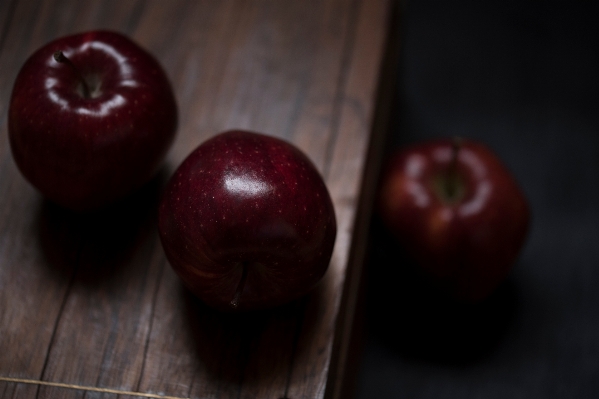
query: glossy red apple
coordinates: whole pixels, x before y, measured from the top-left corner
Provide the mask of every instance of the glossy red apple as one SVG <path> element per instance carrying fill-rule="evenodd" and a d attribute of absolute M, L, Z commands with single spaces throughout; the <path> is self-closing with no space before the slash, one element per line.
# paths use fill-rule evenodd
<path fill-rule="evenodd" d="M 245 131 L 229 131 L 213 137 L 194 150 L 180 166 L 168 183 L 159 208 L 159 233 L 168 260 L 190 291 L 210 306 L 222 310 L 244 310 L 274 307 L 298 298 L 309 292 L 323 276 L 330 261 L 336 234 L 336 222 L 334 210 L 328 191 L 319 173 L 307 157 L 294 146 L 277 138 Z"/>
<path fill-rule="evenodd" d="M 18 168 L 31 184 L 50 200 L 70 209 L 82 211 L 100 207 L 127 195 L 148 181 L 158 169 L 174 139 L 177 123 L 177 110 L 174 95 L 166 75 L 156 59 L 125 36 L 114 32 L 96 31 L 59 38 L 39 49 L 27 60 L 16 78 L 10 103 L 8 123 L 11 149 Z"/>
<path fill-rule="evenodd" d="M 383 221 L 399 241 L 405 250 L 436 284 L 457 299 L 474 302 L 487 298 L 507 276 L 523 245 L 528 229 L 530 216 L 527 201 L 515 180 L 495 154 L 482 144 L 466 140 L 439 139 L 435 141 L 417 144 L 399 151 L 392 157 L 383 175 L 379 199 L 379 210 Z"/>

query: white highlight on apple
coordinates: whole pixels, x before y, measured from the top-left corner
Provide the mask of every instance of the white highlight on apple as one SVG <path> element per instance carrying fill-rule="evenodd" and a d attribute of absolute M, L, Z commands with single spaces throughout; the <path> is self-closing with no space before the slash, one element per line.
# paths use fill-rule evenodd
<path fill-rule="evenodd" d="M 460 158 L 463 162 L 469 166 L 469 169 L 473 171 L 476 179 L 482 179 L 486 177 L 487 173 L 487 169 L 485 165 L 476 154 L 471 151 L 467 149 L 463 149 L 460 154 Z"/>
<path fill-rule="evenodd" d="M 479 213 L 489 198 L 492 190 L 491 182 L 484 181 L 479 184 L 475 193 L 472 199 L 463 205 L 459 209 L 459 213 L 463 216 L 468 216 Z"/>
<path fill-rule="evenodd" d="M 125 104 L 126 102 L 123 96 L 119 94 L 115 94 L 110 100 L 102 102 L 99 110 L 91 110 L 84 107 L 80 107 L 75 110 L 78 114 L 96 116 L 101 116 L 108 115 L 112 109 L 119 107 Z"/>
<path fill-rule="evenodd" d="M 425 208 L 429 206 L 431 201 L 429 196 L 424 188 L 417 182 L 409 181 L 407 185 L 407 190 L 413 198 L 414 202 L 417 206 L 421 208 Z"/>
<path fill-rule="evenodd" d="M 89 43 L 89 46 L 95 50 L 101 51 L 106 53 L 110 55 L 110 57 L 114 59 L 118 62 L 119 72 L 121 76 L 120 86 L 136 87 L 137 83 L 132 79 L 125 79 L 131 76 L 131 67 L 128 62 L 126 57 L 117 51 L 114 47 L 102 42 L 93 41 Z"/>
<path fill-rule="evenodd" d="M 412 155 L 407 159 L 405 169 L 406 167 L 406 175 L 411 178 L 416 178 L 420 177 L 423 173 L 426 167 L 426 162 L 427 162 L 426 158 L 418 154 Z"/>
<path fill-rule="evenodd" d="M 57 93 L 54 89 L 58 81 L 54 78 L 47 78 L 45 81 L 45 87 L 48 91 L 48 96 L 50 100 L 64 109 L 68 108 L 68 102 Z"/>
<path fill-rule="evenodd" d="M 237 195 L 248 197 L 260 196 L 272 190 L 272 187 L 265 183 L 251 176 L 245 175 L 227 175 L 225 178 L 225 187 L 228 191 Z"/>

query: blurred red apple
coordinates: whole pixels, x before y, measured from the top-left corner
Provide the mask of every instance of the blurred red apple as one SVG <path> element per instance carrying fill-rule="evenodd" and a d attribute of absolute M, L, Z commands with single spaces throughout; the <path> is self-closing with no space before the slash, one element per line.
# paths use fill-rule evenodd
<path fill-rule="evenodd" d="M 159 208 L 159 230 L 162 243 L 168 260 L 189 290 L 209 306 L 222 310 L 244 310 L 274 307 L 298 298 L 312 290 L 328 268 L 336 234 L 336 222 L 334 210 L 327 188 L 317 170 L 305 155 L 295 147 L 277 138 L 245 131 L 230 131 L 215 136 L 195 149 L 180 166 L 168 183 Z"/>
<path fill-rule="evenodd" d="M 12 93 L 8 118 L 10 144 L 15 161 L 22 174 L 47 198 L 65 207 L 80 211 L 97 208 L 126 196 L 149 180 L 158 169 L 174 139 L 177 123 L 177 110 L 173 92 L 165 74 L 156 59 L 125 36 L 109 31 L 95 31 L 60 38 L 42 47 L 27 60 L 17 76 Z"/>
<path fill-rule="evenodd" d="M 477 142 L 455 139 L 441 139 L 434 141 L 417 144 L 399 151 L 393 156 L 383 174 L 379 198 L 379 210 L 383 221 L 399 241 L 407 253 L 441 289 L 459 300 L 477 302 L 489 296 L 507 276 L 514 263 L 527 235 L 530 216 L 527 201 L 515 180 L 499 159 L 485 146 Z"/>

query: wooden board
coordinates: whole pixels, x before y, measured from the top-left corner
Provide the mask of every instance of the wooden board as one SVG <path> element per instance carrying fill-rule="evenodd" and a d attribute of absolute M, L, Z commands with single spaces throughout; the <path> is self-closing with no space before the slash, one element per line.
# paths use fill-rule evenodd
<path fill-rule="evenodd" d="M 43 2 L 0 0 L 0 398 L 117 398 L 156 397 L 192 398 L 338 398 L 355 299 L 347 265 L 360 263 L 352 248 L 360 245 L 365 229 L 356 229 L 357 212 L 375 114 L 375 105 L 392 4 L 387 0 L 258 1 L 130 0 L 101 1 L 49 0 Z M 156 230 L 156 207 L 162 187 L 174 169 L 194 147 L 216 133 L 231 128 L 251 129 L 287 139 L 306 152 L 326 179 L 337 213 L 338 235 L 329 270 L 316 292 L 279 310 L 246 315 L 223 315 L 206 308 L 184 290 L 165 259 Z M 33 51 L 57 36 L 99 28 L 124 32 L 155 55 L 164 66 L 176 90 L 180 120 L 178 136 L 164 169 L 154 181 L 123 203 L 92 214 L 76 215 L 48 203 L 19 175 L 8 145 L 6 117 L 12 84 L 21 65 Z"/>

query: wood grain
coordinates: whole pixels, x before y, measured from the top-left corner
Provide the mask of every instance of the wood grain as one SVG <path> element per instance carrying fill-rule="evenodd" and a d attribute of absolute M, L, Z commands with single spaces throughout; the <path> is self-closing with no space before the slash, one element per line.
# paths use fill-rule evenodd
<path fill-rule="evenodd" d="M 135 393 L 197 398 L 317 398 L 338 396 L 340 377 L 335 359 L 346 350 L 347 340 L 340 338 L 339 314 L 352 314 L 355 303 L 340 301 L 354 285 L 345 284 L 354 244 L 361 239 L 355 225 L 369 146 L 390 10 L 388 0 L 256 1 L 119 1 L 88 2 L 49 0 L 37 3 L 2 0 L 0 4 L 0 261 L 0 398 L 133 398 Z M 156 230 L 155 210 L 161 190 L 172 171 L 193 148 L 209 137 L 228 128 L 245 128 L 285 138 L 306 152 L 324 176 L 332 196 L 338 219 L 338 236 L 329 271 L 315 293 L 280 309 L 244 315 L 223 315 L 206 308 L 184 290 L 165 259 Z M 110 208 L 87 215 L 74 214 L 48 203 L 20 176 L 9 150 L 5 120 L 13 81 L 25 59 L 37 48 L 60 35 L 98 28 L 117 30 L 130 36 L 161 60 L 175 88 L 180 114 L 178 137 L 162 172 L 137 194 Z M 70 387 L 24 383 L 23 379 L 74 385 Z M 110 390 L 101 393 L 82 386 Z"/>

